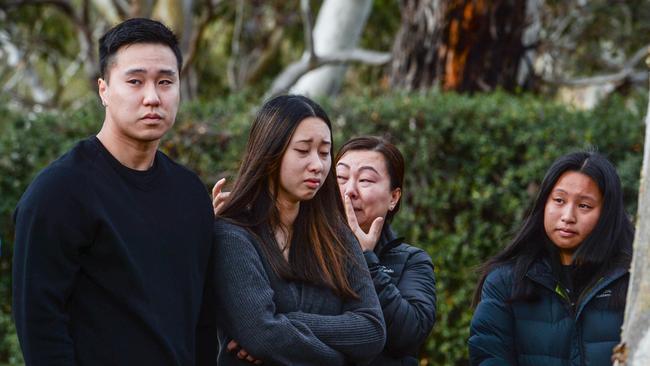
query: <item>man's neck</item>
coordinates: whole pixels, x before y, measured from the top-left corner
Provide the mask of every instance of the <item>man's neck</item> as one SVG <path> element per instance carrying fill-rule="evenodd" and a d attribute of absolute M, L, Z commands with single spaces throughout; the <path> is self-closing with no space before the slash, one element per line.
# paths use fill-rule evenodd
<path fill-rule="evenodd" d="M 104 125 L 97 135 L 97 137 L 110 154 L 123 165 L 134 170 L 144 171 L 150 169 L 153 165 L 155 154 L 159 144 L 159 140 L 148 142 L 138 142 L 121 135 L 117 134 L 105 125 Z"/>

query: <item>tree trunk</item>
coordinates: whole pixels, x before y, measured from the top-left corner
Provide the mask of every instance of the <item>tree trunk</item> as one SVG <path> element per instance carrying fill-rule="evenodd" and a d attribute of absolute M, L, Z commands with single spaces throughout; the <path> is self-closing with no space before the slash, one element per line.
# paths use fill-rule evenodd
<path fill-rule="evenodd" d="M 631 276 L 628 293 L 622 337 L 622 341 L 625 345 L 627 357 L 626 366 L 645 366 L 650 365 L 650 99 L 645 122 L 646 128 L 644 154 L 640 185 L 636 228 L 634 246 L 634 255 L 632 263 Z"/>
<path fill-rule="evenodd" d="M 188 52 L 191 46 L 192 37 L 194 36 L 194 28 L 197 24 L 193 15 L 194 0 L 157 0 L 153 8 L 153 18 L 159 20 L 167 26 L 171 28 L 178 38 L 179 42 L 179 47 L 184 57 L 184 63 L 187 64 L 187 60 Z M 181 91 L 184 98 L 190 100 L 196 97 L 198 84 L 192 82 L 195 75 L 192 75 L 193 71 L 191 65 L 186 65 L 190 69 L 184 71 L 181 81 Z"/>
<path fill-rule="evenodd" d="M 372 0 L 325 0 L 321 6 L 313 32 L 313 44 L 316 55 L 323 57 L 335 52 L 355 48 L 359 41 L 361 33 L 366 23 L 371 10 Z M 336 94 L 339 90 L 346 70 L 346 66 L 323 66 L 302 76 L 291 89 L 290 92 L 314 96 Z"/>
<path fill-rule="evenodd" d="M 517 87 L 518 72 L 525 49 L 522 40 L 523 33 L 527 26 L 526 15 L 526 0 L 401 0 L 401 9 L 402 25 L 397 36 L 393 50 L 394 55 L 390 79 L 393 86 L 409 90 L 426 89 L 436 86 L 444 90 L 465 91 L 486 91 L 501 87 L 510 91 Z"/>
<path fill-rule="evenodd" d="M 531 89 L 533 86 L 532 84 L 534 72 L 534 61 L 537 56 L 536 47 L 540 40 L 540 34 L 542 27 L 541 15 L 543 10 L 544 0 L 527 0 L 525 12 L 526 14 L 526 25 L 522 35 L 522 43 L 525 50 L 520 61 L 517 78 L 517 84 L 527 89 Z"/>

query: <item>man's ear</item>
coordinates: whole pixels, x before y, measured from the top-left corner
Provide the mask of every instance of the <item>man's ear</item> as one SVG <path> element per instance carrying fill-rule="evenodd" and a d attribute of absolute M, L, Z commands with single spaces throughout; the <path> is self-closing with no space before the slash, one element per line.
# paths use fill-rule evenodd
<path fill-rule="evenodd" d="M 103 106 L 106 107 L 107 105 L 106 101 L 108 96 L 108 89 L 107 91 L 108 83 L 102 78 L 98 78 L 98 92 Z"/>

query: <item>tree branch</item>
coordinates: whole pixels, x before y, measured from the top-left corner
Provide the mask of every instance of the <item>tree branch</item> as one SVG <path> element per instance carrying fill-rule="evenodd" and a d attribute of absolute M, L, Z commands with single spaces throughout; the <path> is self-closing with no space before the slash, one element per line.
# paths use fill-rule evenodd
<path fill-rule="evenodd" d="M 286 91 L 302 76 L 310 71 L 325 65 L 338 64 L 344 64 L 354 62 L 375 65 L 382 65 L 391 61 L 392 57 L 391 53 L 385 53 L 360 49 L 353 49 L 336 52 L 326 56 L 318 57 L 313 61 L 303 57 L 302 59 L 291 64 L 275 79 L 271 87 L 264 97 L 266 98 L 274 96 Z"/>
<path fill-rule="evenodd" d="M 633 68 L 641 61 L 645 58 L 650 55 L 650 44 L 644 46 L 635 52 L 631 58 L 624 64 L 624 68 L 629 68 L 629 69 Z"/>
<path fill-rule="evenodd" d="M 240 79 L 237 77 L 236 66 L 238 64 L 240 53 L 241 33 L 243 25 L 244 0 L 238 0 L 236 10 L 235 21 L 231 43 L 231 54 L 227 66 L 227 80 L 231 90 L 237 90 L 240 85 Z"/>
<path fill-rule="evenodd" d="M 645 76 L 641 80 L 640 76 L 647 75 L 647 72 L 642 72 L 635 70 L 635 66 L 646 57 L 650 54 L 650 43 L 636 51 L 630 59 L 623 64 L 623 68 L 619 71 L 614 73 L 573 79 L 560 79 L 546 78 L 542 77 L 542 80 L 548 83 L 561 85 L 578 86 L 583 86 L 598 85 L 610 83 L 615 83 L 617 84 L 629 79 L 634 82 L 645 81 Z"/>
<path fill-rule="evenodd" d="M 303 20 L 303 24 L 305 40 L 305 52 L 308 56 L 308 61 L 311 63 L 316 62 L 317 58 L 314 47 L 313 34 L 313 28 L 312 24 L 310 3 L 309 0 L 301 0 L 301 11 Z"/>
<path fill-rule="evenodd" d="M 193 32 L 191 36 L 186 54 L 184 56 L 184 64 L 181 73 L 182 76 L 186 76 L 190 65 L 192 64 L 196 56 L 198 45 L 202 38 L 204 32 L 208 25 L 213 21 L 216 16 L 218 6 L 222 4 L 221 0 L 209 1 L 206 1 L 207 11 L 203 12 L 201 17 L 194 28 Z"/>
<path fill-rule="evenodd" d="M 278 53 L 285 34 L 284 28 L 281 26 L 274 29 L 269 38 L 268 46 L 263 51 L 257 59 L 253 66 L 249 67 L 244 78 L 244 85 L 250 85 L 257 82 L 261 79 L 271 63 L 274 61 Z"/>
<path fill-rule="evenodd" d="M 112 3 L 118 15 L 121 19 L 124 19 L 128 18 L 129 6 L 128 2 L 125 0 L 112 0 Z"/>
<path fill-rule="evenodd" d="M 392 55 L 389 53 L 360 49 L 353 49 L 351 50 L 346 50 L 333 53 L 326 56 L 320 57 L 319 56 L 316 68 L 326 64 L 341 64 L 353 62 L 357 62 L 365 64 L 376 65 L 383 65 L 387 63 L 392 59 Z"/>

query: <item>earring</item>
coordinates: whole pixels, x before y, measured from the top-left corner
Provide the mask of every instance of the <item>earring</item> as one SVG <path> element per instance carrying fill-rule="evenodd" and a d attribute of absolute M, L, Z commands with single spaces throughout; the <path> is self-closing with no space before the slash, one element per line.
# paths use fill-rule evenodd
<path fill-rule="evenodd" d="M 107 106 L 105 101 L 102 99 L 101 102 L 103 107 L 106 107 Z"/>

